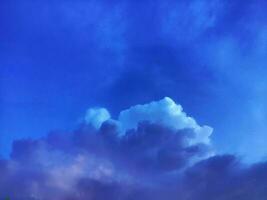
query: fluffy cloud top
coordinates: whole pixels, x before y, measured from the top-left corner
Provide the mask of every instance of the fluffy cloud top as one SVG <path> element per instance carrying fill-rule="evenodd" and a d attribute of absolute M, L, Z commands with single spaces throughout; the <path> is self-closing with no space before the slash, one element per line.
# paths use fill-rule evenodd
<path fill-rule="evenodd" d="M 125 110 L 121 111 L 119 115 L 118 120 L 112 120 L 119 125 L 121 134 L 124 135 L 127 130 L 136 129 L 138 128 L 139 123 L 147 121 L 153 123 L 158 124 L 171 129 L 175 131 L 186 129 L 192 129 L 195 134 L 190 142 L 193 144 L 200 143 L 204 143 L 209 144 L 210 140 L 209 138 L 212 133 L 213 129 L 208 126 L 200 126 L 193 118 L 188 116 L 183 110 L 182 106 L 175 103 L 170 97 L 166 97 L 158 101 L 154 101 L 143 105 L 137 105 Z M 89 108 L 85 116 L 85 123 L 90 125 L 97 129 L 99 129 L 104 122 L 111 119 L 111 117 L 107 109 L 103 108 Z"/>
<path fill-rule="evenodd" d="M 86 114 L 84 119 L 86 124 L 90 124 L 91 125 L 95 128 L 97 129 L 101 127 L 102 123 L 110 119 L 110 115 L 107 109 L 103 108 L 91 108 L 87 110 Z"/>
<path fill-rule="evenodd" d="M 194 143 L 198 142 L 209 143 L 209 137 L 212 132 L 212 128 L 208 126 L 202 126 L 204 127 L 199 126 L 195 120 L 191 117 L 187 116 L 187 115 L 183 110 L 181 105 L 177 105 L 170 97 L 166 97 L 160 101 L 156 101 L 143 105 L 138 105 L 134 106 L 129 109 L 122 111 L 119 116 L 119 121 L 121 125 L 123 130 L 126 130 L 136 128 L 141 121 L 148 121 L 162 125 L 170 128 L 174 130 L 189 129 L 193 129 L 196 134 Z"/>
<path fill-rule="evenodd" d="M 151 199 L 158 200 L 174 200 L 178 198 L 182 200 L 233 200 L 237 199 L 248 200 L 264 199 L 267 194 L 265 188 L 267 181 L 266 163 L 262 163 L 252 166 L 244 166 L 234 155 L 221 155 L 211 156 L 212 148 L 206 140 L 200 140 L 198 136 L 202 134 L 206 137 L 211 133 L 210 128 L 201 127 L 191 118 L 184 113 L 181 106 L 175 104 L 169 97 L 160 101 L 133 107 L 121 113 L 118 121 L 111 120 L 107 110 L 103 109 L 90 109 L 87 113 L 85 122 L 77 129 L 68 133 L 52 132 L 45 137 L 35 140 L 27 139 L 14 141 L 12 152 L 9 159 L 0 161 L 0 197 L 10 197 L 14 200 L 143 200 Z M 126 130 L 122 135 L 120 125 Z"/>

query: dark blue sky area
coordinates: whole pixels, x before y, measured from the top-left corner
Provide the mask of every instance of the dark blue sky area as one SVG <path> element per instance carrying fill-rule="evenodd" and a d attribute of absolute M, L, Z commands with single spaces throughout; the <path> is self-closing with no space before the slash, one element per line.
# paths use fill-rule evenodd
<path fill-rule="evenodd" d="M 163 1 L 157 0 L 101 0 L 52 1 L 15 0 L 13 1 L 0 1 L 0 147 L 2 152 L 7 152 L 13 139 L 25 137 L 39 137 L 54 129 L 72 129 L 83 115 L 86 109 L 92 106 L 105 106 L 116 117 L 120 111 L 133 105 L 149 102 L 168 96 L 184 107 L 185 112 L 192 116 L 201 124 L 206 124 L 214 128 L 213 140 L 218 151 L 237 153 L 253 161 L 265 157 L 267 152 L 267 82 L 267 2 L 263 0 L 246 1 L 218 0 L 210 1 L 206 0 L 178 1 L 167 0 Z M 250 150 L 252 145 L 254 150 Z"/>

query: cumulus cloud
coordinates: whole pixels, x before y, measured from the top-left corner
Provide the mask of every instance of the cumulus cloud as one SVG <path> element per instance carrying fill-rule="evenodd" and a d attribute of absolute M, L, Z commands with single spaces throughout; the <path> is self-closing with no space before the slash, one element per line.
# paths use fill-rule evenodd
<path fill-rule="evenodd" d="M 88 109 L 87 111 L 84 119 L 86 124 L 90 124 L 91 125 L 95 128 L 97 129 L 100 128 L 100 127 L 104 121 L 108 121 L 106 120 L 110 119 L 110 115 L 107 109 L 103 108 L 90 108 L 92 109 Z"/>
<path fill-rule="evenodd" d="M 111 120 L 107 110 L 103 109 L 90 109 L 86 116 L 90 116 L 80 127 L 67 133 L 58 131 L 49 133 L 46 137 L 34 140 L 28 139 L 14 141 L 12 152 L 9 159 L 0 161 L 0 197 L 10 197 L 15 200 L 102 200 L 106 199 L 115 200 L 141 200 L 150 199 L 161 200 L 166 199 L 173 200 L 179 198 L 183 200 L 202 200 L 262 199 L 266 196 L 265 187 L 267 178 L 266 164 L 262 163 L 252 166 L 243 166 L 239 160 L 233 155 L 220 155 L 212 156 L 213 151 L 210 142 L 198 138 L 202 134 L 207 137 L 207 129 L 198 125 L 194 119 L 189 117 L 182 111 L 182 107 L 169 98 L 165 98 L 162 100 L 143 105 L 134 106 L 127 110 L 121 112 L 118 120 Z"/>
<path fill-rule="evenodd" d="M 193 129 L 196 134 L 195 138 L 195 142 L 209 143 L 209 137 L 212 132 L 212 128 L 208 126 L 202 126 L 204 127 L 199 126 L 195 120 L 191 117 L 187 116 L 187 114 L 183 111 L 182 106 L 177 104 L 169 97 L 165 97 L 165 98 L 159 101 L 152 102 L 144 105 L 140 105 L 134 106 L 129 109 L 122 111 L 119 116 L 119 121 L 124 131 L 130 129 L 137 127 L 140 121 L 148 121 L 162 125 L 170 128 L 174 130 L 189 129 Z"/>

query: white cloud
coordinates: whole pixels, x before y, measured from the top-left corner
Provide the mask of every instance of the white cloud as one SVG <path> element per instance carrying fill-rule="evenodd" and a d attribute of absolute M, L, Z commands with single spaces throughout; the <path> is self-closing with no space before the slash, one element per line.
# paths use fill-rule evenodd
<path fill-rule="evenodd" d="M 137 105 L 130 108 L 121 112 L 118 120 L 122 130 L 124 132 L 129 129 L 137 128 L 139 122 L 144 121 L 149 121 L 155 123 L 161 124 L 167 127 L 171 128 L 175 130 L 188 129 L 193 129 L 197 136 L 192 140 L 192 143 L 202 142 L 203 143 L 209 143 L 209 137 L 214 129 L 208 126 L 202 126 L 198 125 L 196 121 L 191 117 L 187 116 L 187 115 L 183 110 L 181 105 L 177 104 L 169 97 L 166 97 L 159 101 L 154 101 L 150 103 L 142 105 Z"/>
<path fill-rule="evenodd" d="M 203 143 L 207 144 L 210 142 L 210 138 L 209 138 L 212 133 L 213 129 L 208 126 L 199 126 L 195 119 L 187 115 L 183 110 L 182 106 L 175 103 L 170 97 L 166 97 L 161 100 L 151 102 L 147 104 L 133 106 L 128 109 L 121 111 L 119 115 L 118 120 L 113 121 L 118 124 L 121 134 L 125 134 L 126 131 L 130 129 L 134 129 L 138 127 L 138 123 L 144 121 L 151 121 L 149 122 L 160 124 L 174 130 L 192 129 L 196 135 L 192 138 L 191 143 Z M 111 120 L 111 117 L 107 109 L 103 108 L 92 108 L 88 109 L 85 117 L 85 123 L 91 125 L 97 129 L 101 127 L 102 123 L 108 120 Z"/>
<path fill-rule="evenodd" d="M 102 123 L 110 119 L 110 114 L 107 109 L 103 108 L 91 108 L 87 110 L 86 114 L 84 119 L 86 124 L 90 124 L 91 125 L 97 129 L 99 129 L 101 127 Z"/>

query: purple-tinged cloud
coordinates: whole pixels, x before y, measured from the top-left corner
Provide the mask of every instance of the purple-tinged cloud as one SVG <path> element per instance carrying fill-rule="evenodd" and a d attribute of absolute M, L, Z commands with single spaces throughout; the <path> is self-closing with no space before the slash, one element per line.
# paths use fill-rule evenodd
<path fill-rule="evenodd" d="M 267 175 L 266 164 L 262 163 L 252 166 L 244 166 L 235 156 L 229 155 L 213 156 L 214 152 L 209 137 L 212 129 L 207 126 L 201 126 L 192 118 L 187 116 L 180 106 L 168 98 L 162 100 L 143 105 L 134 106 L 127 110 L 121 112 L 118 120 L 111 120 L 108 111 L 104 109 L 92 109 L 88 111 L 84 122 L 76 130 L 68 132 L 52 132 L 45 137 L 36 140 L 28 139 L 14 141 L 12 152 L 9 159 L 0 161 L 0 197 L 10 197 L 15 200 L 102 200 L 106 199 L 115 200 L 143 200 L 148 199 L 161 200 L 166 199 L 173 200 L 177 199 L 184 200 L 230 200 L 234 199 L 251 200 L 262 199 L 266 196 Z"/>

